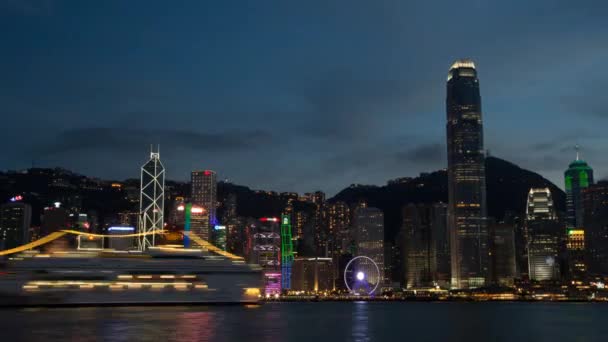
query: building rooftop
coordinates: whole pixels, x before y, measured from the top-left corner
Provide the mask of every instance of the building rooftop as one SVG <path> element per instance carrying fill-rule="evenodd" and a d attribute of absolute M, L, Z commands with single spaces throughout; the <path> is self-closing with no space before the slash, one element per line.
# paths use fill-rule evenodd
<path fill-rule="evenodd" d="M 473 61 L 469 59 L 459 59 L 454 62 L 450 68 L 450 70 L 452 70 L 462 68 L 468 68 L 475 69 L 475 65 Z"/>

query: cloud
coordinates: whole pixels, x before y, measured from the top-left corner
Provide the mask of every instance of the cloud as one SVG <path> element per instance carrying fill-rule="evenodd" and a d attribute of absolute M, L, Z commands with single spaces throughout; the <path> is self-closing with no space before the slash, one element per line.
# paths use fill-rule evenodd
<path fill-rule="evenodd" d="M 445 145 L 437 143 L 431 143 L 429 144 L 422 144 L 402 153 L 398 153 L 397 157 L 406 159 L 411 162 L 416 163 L 424 164 L 426 165 L 431 164 L 436 165 L 440 163 L 444 163 L 447 159 L 446 154 L 446 149 Z"/>
<path fill-rule="evenodd" d="M 194 150 L 208 152 L 222 152 L 250 150 L 273 142 L 274 136 L 269 132 L 258 130 L 227 131 L 218 133 L 204 133 L 192 130 L 164 129 L 154 129 L 148 130 L 132 128 L 91 127 L 66 130 L 58 134 L 51 144 L 37 145 L 32 149 L 34 153 L 40 156 L 51 155 L 65 155 L 75 152 L 83 152 L 99 150 L 122 151 L 140 151 L 145 146 L 160 144 L 161 148 Z"/>

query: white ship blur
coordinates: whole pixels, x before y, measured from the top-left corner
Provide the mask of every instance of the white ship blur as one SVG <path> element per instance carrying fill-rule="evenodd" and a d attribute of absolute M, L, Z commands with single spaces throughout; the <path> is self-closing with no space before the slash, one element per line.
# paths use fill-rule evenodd
<path fill-rule="evenodd" d="M 258 303 L 260 294 L 259 289 L 263 286 L 261 268 L 256 265 L 247 264 L 240 260 L 232 260 L 219 256 L 205 255 L 201 250 L 189 250 L 169 248 L 151 248 L 147 253 L 127 252 L 68 252 L 47 254 L 24 253 L 6 258 L 0 272 L 0 306 L 126 305 L 162 305 L 232 303 Z"/>

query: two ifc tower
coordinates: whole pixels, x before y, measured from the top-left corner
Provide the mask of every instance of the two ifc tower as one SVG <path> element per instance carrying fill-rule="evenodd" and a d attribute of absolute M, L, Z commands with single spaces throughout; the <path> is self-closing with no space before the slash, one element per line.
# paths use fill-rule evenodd
<path fill-rule="evenodd" d="M 462 59 L 453 63 L 448 72 L 446 105 L 447 119 L 446 129 L 447 134 L 448 178 L 448 228 L 450 236 L 451 270 L 451 288 L 464 289 L 480 287 L 486 285 L 488 280 L 489 256 L 486 196 L 485 158 L 483 140 L 483 128 L 480 90 L 475 65 L 472 60 Z"/>

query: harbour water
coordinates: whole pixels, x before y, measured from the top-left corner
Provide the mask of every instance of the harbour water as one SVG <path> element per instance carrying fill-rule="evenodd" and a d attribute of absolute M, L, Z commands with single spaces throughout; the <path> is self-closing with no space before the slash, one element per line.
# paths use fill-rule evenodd
<path fill-rule="evenodd" d="M 408 302 L 388 303 L 358 302 L 325 302 L 321 303 L 273 303 L 251 306 L 136 307 L 33 308 L 0 310 L 0 322 L 2 341 L 197 341 L 302 341 L 310 342 L 331 341 L 571 341 L 606 341 L 608 337 L 608 305 L 601 303 L 537 303 L 459 302 L 425 303 Z"/>

